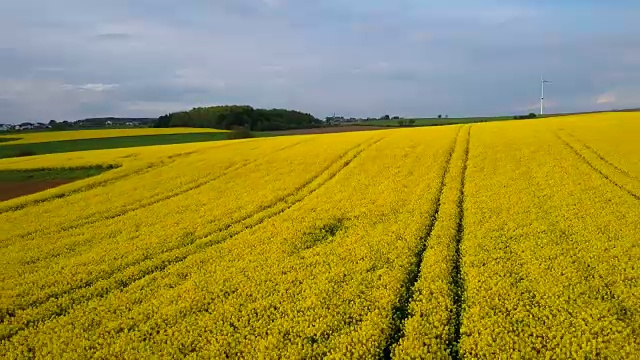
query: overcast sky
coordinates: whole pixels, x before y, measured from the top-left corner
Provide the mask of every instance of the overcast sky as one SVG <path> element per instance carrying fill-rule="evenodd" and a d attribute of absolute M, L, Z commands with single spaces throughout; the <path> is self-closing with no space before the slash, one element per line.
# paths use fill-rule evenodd
<path fill-rule="evenodd" d="M 539 82 L 542 74 L 555 82 L 548 86 L 548 111 L 557 112 L 640 107 L 640 5 L 639 1 L 553 0 L 441 0 L 129 0 L 8 0 L 0 2 L 0 122 L 67 120 L 98 116 L 152 116 L 202 105 L 233 104 L 298 109 L 322 117 L 335 113 L 347 116 L 433 116 L 441 113 L 453 116 L 490 115 L 533 112 L 539 105 Z"/>

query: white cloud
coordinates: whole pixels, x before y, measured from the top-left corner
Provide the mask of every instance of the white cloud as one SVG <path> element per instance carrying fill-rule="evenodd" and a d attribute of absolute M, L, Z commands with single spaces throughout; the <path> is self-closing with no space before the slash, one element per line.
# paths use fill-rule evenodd
<path fill-rule="evenodd" d="M 600 108 L 608 108 L 623 109 L 636 108 L 640 107 L 640 87 L 635 85 L 633 86 L 616 87 L 616 88 L 591 99 L 591 104 L 587 104 L 593 106 L 593 102 L 595 101 L 595 105 L 600 105 Z"/>
<path fill-rule="evenodd" d="M 616 102 L 617 98 L 615 93 L 611 92 L 607 92 L 598 96 L 596 99 L 596 104 L 611 104 Z"/>
<path fill-rule="evenodd" d="M 108 96 L 111 92 L 103 91 L 87 90 L 82 88 L 87 88 L 92 89 L 101 88 L 96 84 L 74 85 L 65 84 L 57 80 L 39 79 L 0 79 L 0 99 L 6 102 L 3 109 L 2 120 L 10 122 L 39 121 L 50 119 L 66 119 L 73 120 L 82 116 L 107 115 L 103 107 L 112 105 L 112 99 Z M 85 109 L 86 113 L 81 113 L 81 109 Z"/>
<path fill-rule="evenodd" d="M 70 90 L 91 91 L 100 92 L 112 90 L 119 87 L 119 84 L 113 84 L 91 83 L 86 84 L 82 84 L 78 85 L 66 84 L 62 85 L 62 88 L 66 90 Z"/>

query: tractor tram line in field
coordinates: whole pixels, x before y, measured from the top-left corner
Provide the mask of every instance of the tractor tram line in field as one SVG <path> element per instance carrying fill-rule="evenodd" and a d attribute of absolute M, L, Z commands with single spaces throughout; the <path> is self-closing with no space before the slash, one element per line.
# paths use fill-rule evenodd
<path fill-rule="evenodd" d="M 615 180 L 613 176 L 606 174 L 603 170 L 599 168 L 583 154 L 573 145 L 556 132 L 557 138 L 579 158 L 584 163 L 603 178 L 616 187 L 626 193 L 632 197 L 636 200 L 640 201 L 640 196 L 626 186 Z M 608 163 L 608 161 L 604 161 L 603 163 Z M 617 169 L 617 167 L 614 168 Z"/>
<path fill-rule="evenodd" d="M 460 129 L 453 140 L 452 146 L 447 153 L 444 163 L 446 164 L 443 170 L 438 187 L 436 205 L 432 214 L 429 215 L 430 220 L 424 230 L 419 242 L 419 246 L 415 254 L 414 263 L 408 272 L 404 284 L 404 288 L 398 301 L 394 308 L 392 309 L 394 322 L 392 333 L 382 353 L 382 359 L 389 359 L 393 358 L 393 351 L 403 336 L 403 325 L 410 315 L 410 305 L 414 297 L 416 291 L 415 286 L 422 273 L 422 264 L 424 259 L 424 255 L 429 245 L 429 240 L 437 222 L 442 202 L 442 198 L 445 186 L 445 180 L 451 166 L 452 158 L 456 148 L 457 139 L 460 137 Z"/>
<path fill-rule="evenodd" d="M 27 199 L 17 204 L 7 205 L 0 203 L 0 214 L 22 210 L 28 207 L 76 195 L 81 195 L 91 190 L 105 186 L 111 185 L 123 180 L 136 176 L 144 175 L 151 172 L 174 164 L 181 159 L 203 151 L 203 149 L 194 150 L 179 152 L 169 155 L 164 159 L 149 162 L 138 168 L 133 168 L 129 169 L 120 163 L 113 162 L 101 165 L 113 166 L 115 170 L 122 170 L 122 174 L 114 175 L 105 179 L 97 180 L 81 186 L 59 193 L 52 194 L 48 196 L 31 200 Z M 227 142 L 223 143 L 215 143 L 214 149 L 218 150 L 236 144 L 233 142 Z M 130 154 L 122 158 L 136 157 L 136 154 Z M 27 236 L 36 232 L 30 232 L 19 236 Z M 110 175 L 108 171 L 101 176 Z M 298 144 L 304 142 L 304 140 L 297 143 Z"/>
<path fill-rule="evenodd" d="M 612 162 L 603 156 L 595 149 L 592 146 L 576 137 L 575 135 L 565 130 L 564 132 L 570 137 L 585 148 L 596 157 L 614 169 L 618 172 L 624 175 L 628 178 L 636 181 L 640 181 L 640 178 L 637 177 L 631 174 L 627 171 Z"/>
<path fill-rule="evenodd" d="M 450 161 L 450 165 L 443 179 L 443 184 L 438 212 L 427 241 L 428 245 L 421 260 L 421 273 L 413 287 L 412 300 L 409 306 L 408 316 L 402 326 L 402 336 L 392 350 L 394 358 L 418 358 L 437 354 L 439 357 L 457 359 L 461 358 L 460 344 L 465 291 L 465 285 L 462 267 L 462 243 L 464 235 L 464 190 L 469 153 L 471 126 L 464 126 L 456 142 L 455 150 Z"/>
<path fill-rule="evenodd" d="M 250 166 L 258 162 L 259 158 L 256 157 L 252 160 L 246 161 L 240 164 L 233 164 L 212 176 L 188 185 L 167 194 L 160 195 L 149 200 L 133 204 L 127 207 L 117 209 L 113 212 L 109 214 L 105 214 L 97 213 L 81 218 L 76 222 L 68 225 L 64 225 L 59 228 L 51 230 L 58 233 L 73 230 L 84 226 L 93 225 L 100 222 L 115 219 L 126 215 L 137 210 L 141 210 L 160 203 L 170 200 L 179 196 L 203 187 L 230 174 Z M 289 144 L 266 155 L 267 157 L 276 153 L 292 148 L 309 140 L 308 138 L 292 144 Z M 19 238 L 25 238 L 36 234 L 41 237 L 44 234 L 40 231 L 32 231 L 16 236 Z M 189 154 L 197 153 L 194 151 Z"/>
<path fill-rule="evenodd" d="M 28 200 L 14 205 L 4 206 L 0 206 L 0 215 L 5 213 L 17 211 L 24 209 L 31 206 L 40 204 L 59 199 L 82 194 L 93 189 L 112 184 L 125 179 L 135 176 L 139 176 L 169 165 L 175 162 L 182 157 L 187 156 L 194 152 L 188 152 L 176 154 L 167 160 L 163 160 L 146 164 L 139 168 L 130 169 L 130 171 L 126 171 L 120 164 L 111 164 L 117 167 L 113 170 L 122 169 L 123 173 L 92 182 L 64 192 L 50 195 L 43 198 Z M 106 172 L 101 176 L 108 176 L 110 172 Z"/>
<path fill-rule="evenodd" d="M 464 211 L 465 187 L 469 157 L 470 150 L 471 130 L 472 126 L 469 126 L 464 150 L 462 170 L 461 171 L 457 208 L 458 208 L 454 255 L 451 276 L 451 291 L 453 295 L 453 335 L 450 339 L 448 346 L 451 352 L 450 354 L 453 359 L 461 359 L 460 343 L 464 300 L 465 285 L 462 270 L 462 257 L 461 246 L 464 236 Z"/>
<path fill-rule="evenodd" d="M 102 277 L 92 279 L 75 287 L 65 290 L 65 291 L 52 294 L 53 298 L 73 290 L 89 287 L 98 282 L 118 274 L 121 269 L 116 269 L 112 272 L 108 273 L 106 277 L 102 276 Z M 235 221 L 236 223 L 240 223 L 244 222 L 266 210 L 276 205 L 293 194 L 288 194 L 278 199 L 266 206 Z M 224 224 L 198 238 L 203 239 L 218 232 L 229 230 L 233 224 Z M 309 181 L 298 188 L 293 190 L 294 194 L 302 188 L 312 182 L 318 177 L 329 169 L 334 164 L 332 163 L 327 166 L 317 177 L 312 177 Z M 154 255 L 161 255 L 179 250 L 185 246 L 178 244 L 178 246 L 169 249 L 162 253 Z M 151 255 L 125 268 L 125 270 L 136 266 L 150 259 L 152 255 Z M 358 144 L 345 152 L 336 162 L 340 161 L 339 159 L 347 156 L 349 152 L 361 146 L 363 144 Z M 189 241 L 187 245 L 191 245 L 199 239 L 194 238 Z M 44 301 L 40 301 L 32 304 L 40 304 L 46 302 L 46 298 Z"/>
<path fill-rule="evenodd" d="M 35 307 L 17 308 L 4 312 L 2 322 L 4 326 L 9 328 L 0 332 L 0 340 L 4 341 L 9 340 L 22 331 L 57 317 L 63 316 L 77 306 L 95 298 L 103 298 L 115 291 L 124 290 L 139 281 L 159 273 L 171 266 L 182 262 L 188 258 L 209 248 L 231 239 L 243 232 L 249 230 L 278 215 L 297 204 L 332 180 L 365 151 L 385 139 L 383 137 L 354 146 L 342 155 L 334 162 L 325 167 L 319 175 L 313 177 L 288 195 L 278 199 L 268 206 L 246 216 L 233 224 L 228 224 L 218 230 L 212 231 L 199 238 L 195 238 L 185 246 L 178 247 L 159 254 L 155 254 L 131 265 L 81 283 L 71 288 L 52 294 L 45 300 L 34 303 Z M 31 313 L 36 312 L 33 317 L 16 321 L 21 312 Z M 37 308 L 43 305 L 45 309 Z"/>
<path fill-rule="evenodd" d="M 417 254 L 415 271 L 410 273 L 407 282 L 406 298 L 401 298 L 399 308 L 393 312 L 399 319 L 397 326 L 383 354 L 384 359 L 422 356 L 418 353 L 414 353 L 412 347 L 418 343 L 424 348 L 423 342 L 427 342 L 434 347 L 428 350 L 435 351 L 444 357 L 459 358 L 459 347 L 464 291 L 464 284 L 461 268 L 461 255 L 460 246 L 463 238 L 464 196 L 464 181 L 469 154 L 470 134 L 471 126 L 462 126 L 459 131 L 447 156 L 446 165 L 441 178 L 436 208 L 420 242 L 421 246 Z M 440 319 L 428 318 L 428 313 L 434 310 L 434 306 L 439 310 L 447 313 L 445 321 L 434 323 Z M 437 294 L 428 294 L 432 289 L 425 288 L 426 283 L 434 283 L 438 283 Z M 419 329 L 426 327 L 437 328 L 432 334 L 422 334 Z"/>
<path fill-rule="evenodd" d="M 123 272 L 149 261 L 153 261 L 152 254 L 124 268 L 119 268 L 102 276 L 97 277 L 61 291 L 52 293 L 45 299 L 27 304 L 27 307 L 18 308 L 15 310 L 24 310 L 28 307 L 41 305 L 47 302 L 51 299 L 57 299 L 69 293 L 80 290 L 90 288 L 102 281 L 106 281 L 113 277 L 116 277 Z M 229 230 L 233 224 L 226 224 L 211 231 L 197 239 L 193 239 L 185 246 L 183 243 L 171 248 L 162 253 L 153 255 L 153 256 L 174 255 L 173 252 L 179 251 L 187 247 L 192 245 L 199 240 L 204 239 L 218 232 L 223 232 Z M 238 223 L 242 223 L 256 216 L 281 202 L 293 194 L 289 194 L 277 199 L 271 204 L 258 210 L 257 212 L 251 213 L 237 220 Z M 312 177 L 309 181 L 298 188 L 293 190 L 294 194 L 302 188 L 312 182 L 326 172 L 335 163 L 331 163 L 316 177 Z M 345 152 L 336 162 L 338 162 L 352 151 L 362 146 L 362 144 L 358 144 Z M 292 145 L 289 145 L 278 151 L 298 145 L 303 142 L 298 142 Z M 156 267 L 151 267 L 152 272 L 144 271 L 145 274 L 150 275 Z M 237 233 L 232 233 L 226 239 L 237 235 Z M 169 266 L 169 264 L 163 267 Z"/>
<path fill-rule="evenodd" d="M 438 128 L 400 129 L 368 133 L 243 140 L 219 147 L 205 144 L 2 160 L 0 166 L 10 171 L 100 163 L 119 164 L 120 168 L 63 188 L 0 203 L 0 256 L 4 261 L 0 275 L 0 350 L 7 358 L 132 357 L 441 359 L 534 358 L 635 358 L 640 348 L 639 245 L 640 189 L 636 115 L 616 114 L 522 122 L 458 125 Z"/>
<path fill-rule="evenodd" d="M 238 165 L 232 165 L 222 171 L 212 178 L 192 184 L 171 193 L 158 196 L 150 200 L 141 202 L 124 208 L 119 208 L 115 211 L 109 214 L 96 213 L 81 217 L 76 221 L 70 224 L 63 225 L 58 228 L 51 229 L 47 232 L 37 231 L 30 231 L 22 234 L 18 234 L 15 238 L 24 239 L 34 236 L 34 235 L 41 236 L 45 234 L 54 232 L 58 233 L 71 231 L 82 227 L 92 225 L 104 221 L 115 219 L 126 215 L 134 211 L 143 209 L 171 199 L 204 186 L 222 177 L 231 172 L 236 171 L 250 165 L 253 162 L 248 162 Z"/>
<path fill-rule="evenodd" d="M 346 152 L 336 161 L 328 165 L 316 176 L 311 177 L 310 179 L 294 189 L 289 193 L 278 198 L 254 212 L 246 215 L 232 223 L 228 223 L 218 228 L 207 232 L 199 237 L 205 239 L 220 232 L 228 231 L 232 234 L 228 238 L 233 237 L 247 230 L 254 228 L 269 219 L 276 216 L 297 204 L 313 193 L 317 191 L 341 172 L 354 160 L 358 157 L 366 150 L 383 140 L 385 138 L 380 138 L 369 143 L 359 144 L 351 148 Z M 351 156 L 348 155 L 353 152 Z"/>

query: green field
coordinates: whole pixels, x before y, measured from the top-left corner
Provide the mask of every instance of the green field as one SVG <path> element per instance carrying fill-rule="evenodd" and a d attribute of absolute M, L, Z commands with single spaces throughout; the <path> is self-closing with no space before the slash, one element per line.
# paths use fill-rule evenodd
<path fill-rule="evenodd" d="M 0 146 L 0 158 L 7 158 L 21 156 L 26 156 L 59 153 L 94 150 L 148 146 L 200 142 L 225 140 L 227 137 L 227 133 L 216 133 L 208 132 L 206 133 L 193 133 L 173 134 L 130 136 L 103 138 L 70 140 L 24 144 L 9 144 Z"/>
<path fill-rule="evenodd" d="M 0 183 L 5 183 L 9 182 L 14 183 L 30 181 L 64 180 L 78 180 L 97 175 L 114 168 L 114 166 L 95 166 L 91 167 L 58 168 L 46 169 L 14 170 L 6 170 L 0 171 Z"/>
<path fill-rule="evenodd" d="M 19 140 L 19 138 L 5 137 L 0 137 L 0 143 L 7 142 L 9 142 Z"/>

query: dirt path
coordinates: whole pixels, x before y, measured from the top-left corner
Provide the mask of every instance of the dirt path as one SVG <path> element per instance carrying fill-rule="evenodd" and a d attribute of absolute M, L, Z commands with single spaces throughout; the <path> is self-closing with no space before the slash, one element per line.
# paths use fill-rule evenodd
<path fill-rule="evenodd" d="M 15 198 L 35 193 L 66 184 L 71 182 L 74 180 L 44 180 L 40 181 L 14 182 L 0 182 L 0 201 L 4 201 Z"/>

